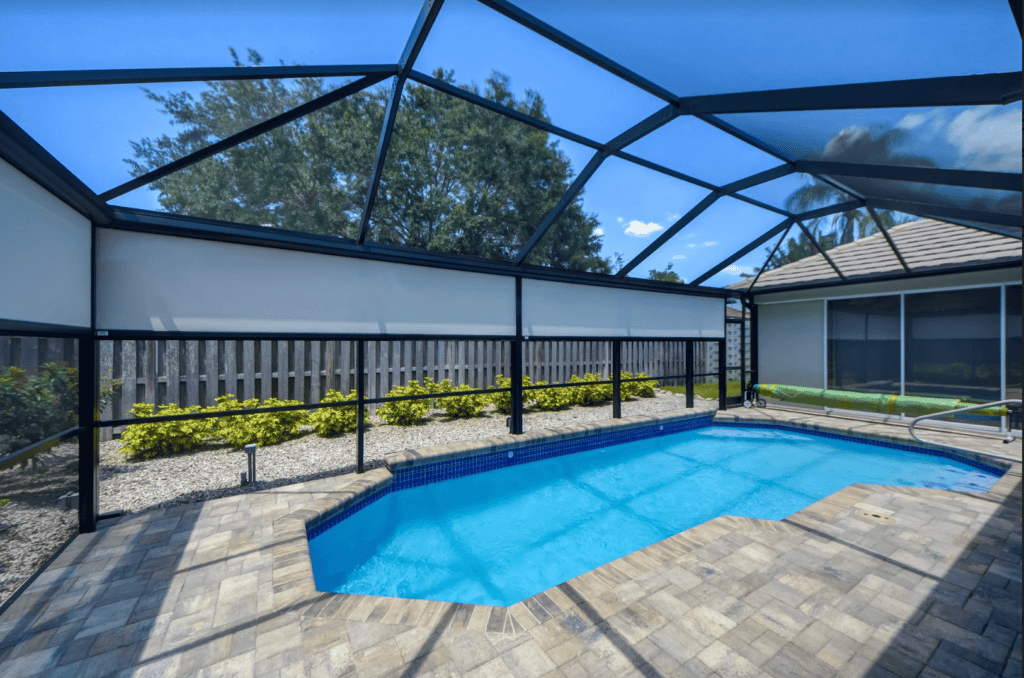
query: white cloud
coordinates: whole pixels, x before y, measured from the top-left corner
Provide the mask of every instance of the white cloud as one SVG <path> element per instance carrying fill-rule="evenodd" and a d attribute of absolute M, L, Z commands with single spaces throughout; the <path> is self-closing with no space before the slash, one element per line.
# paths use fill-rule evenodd
<path fill-rule="evenodd" d="M 673 222 L 677 221 L 680 217 L 681 215 L 678 213 L 672 213 L 666 215 L 667 220 Z"/>
<path fill-rule="evenodd" d="M 695 248 L 697 244 L 691 243 L 686 246 L 689 248 Z"/>
<path fill-rule="evenodd" d="M 672 256 L 672 260 L 677 260 L 686 259 L 686 256 L 682 254 L 675 254 L 677 255 Z"/>
<path fill-rule="evenodd" d="M 622 217 L 618 217 L 617 220 L 620 223 L 624 222 Z"/>
<path fill-rule="evenodd" d="M 604 235 L 604 230 L 600 228 L 595 228 L 593 232 L 595 236 L 596 235 L 600 236 Z"/>
<path fill-rule="evenodd" d="M 707 241 L 703 243 L 705 244 L 704 245 L 709 247 L 717 244 L 717 242 L 713 241 Z"/>
<path fill-rule="evenodd" d="M 637 237 L 643 237 L 663 229 L 663 227 L 655 222 L 645 223 L 635 220 L 630 222 L 629 226 L 625 229 L 625 233 Z"/>
<path fill-rule="evenodd" d="M 754 271 L 752 267 L 735 265 L 731 265 L 722 270 L 731 275 L 737 276 L 744 275 L 754 275 Z"/>
<path fill-rule="evenodd" d="M 946 138 L 958 151 L 957 167 L 963 168 L 1016 173 L 1021 171 L 1021 114 L 1019 109 L 1004 110 L 985 107 L 973 107 L 960 113 L 946 126 Z"/>

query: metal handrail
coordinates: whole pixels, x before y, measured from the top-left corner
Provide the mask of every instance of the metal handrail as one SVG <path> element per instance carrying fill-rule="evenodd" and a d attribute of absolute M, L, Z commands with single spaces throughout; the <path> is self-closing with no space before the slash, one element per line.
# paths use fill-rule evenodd
<path fill-rule="evenodd" d="M 923 440 L 915 434 L 914 427 L 919 421 L 936 418 L 952 414 L 962 413 L 1002 405 L 1022 405 L 1022 401 L 1018 399 L 1011 399 L 981 404 L 919 416 L 909 422 L 908 430 L 912 438 L 920 443 L 960 453 L 968 453 L 1005 461 L 1018 461 L 1012 458 L 992 453 L 980 452 Z M 1011 432 L 1007 431 L 1004 443 L 1011 443 L 1015 438 Z"/>

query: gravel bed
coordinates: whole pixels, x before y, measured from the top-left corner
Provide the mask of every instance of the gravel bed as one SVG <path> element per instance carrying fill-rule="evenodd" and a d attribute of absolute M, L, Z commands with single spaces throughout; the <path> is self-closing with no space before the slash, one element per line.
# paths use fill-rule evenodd
<path fill-rule="evenodd" d="M 48 452 L 56 458 L 52 466 L 33 472 L 30 467 L 26 469 L 17 468 L 0 471 L 0 498 L 11 500 L 0 506 L 0 604 L 4 601 L 78 530 L 78 511 L 60 511 L 57 506 L 58 497 L 76 490 L 78 484 L 77 443 L 66 443 Z"/>
<path fill-rule="evenodd" d="M 160 458 L 139 462 L 127 462 L 119 452 L 120 441 L 109 441 L 101 444 L 100 512 L 122 510 L 131 513 L 256 491 L 355 471 L 355 434 L 348 434 L 331 439 L 320 438 L 307 429 L 299 438 L 256 451 L 257 483 L 241 487 L 239 473 L 246 470 L 246 454 L 225 446 L 209 447 L 191 454 Z M 399 450 L 471 440 L 507 434 L 505 416 L 490 409 L 473 419 L 450 419 L 440 411 L 432 412 L 426 423 L 408 427 L 389 425 L 371 415 L 364 437 L 364 469 L 381 467 L 385 456 Z M 557 412 L 529 412 L 524 415 L 524 430 L 528 431 L 611 418 L 611 405 L 594 407 L 579 407 Z M 684 408 L 686 397 L 659 390 L 655 398 L 622 402 L 622 416 Z M 696 398 L 697 407 L 712 407 L 716 403 Z"/>

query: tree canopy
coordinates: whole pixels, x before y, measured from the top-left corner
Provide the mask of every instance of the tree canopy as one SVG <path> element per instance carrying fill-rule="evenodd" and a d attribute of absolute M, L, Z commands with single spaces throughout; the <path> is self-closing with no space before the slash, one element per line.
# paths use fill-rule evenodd
<path fill-rule="evenodd" d="M 407 81 L 386 159 L 367 240 L 501 260 L 511 260 L 570 185 L 574 175 L 570 162 L 549 134 L 426 86 Z M 390 92 L 382 85 L 346 97 L 299 119 L 151 183 L 163 207 L 170 212 L 355 239 Z M 139 176 L 331 91 L 342 82 L 329 87 L 323 79 L 213 81 L 197 98 L 186 92 L 163 95 L 144 90 L 182 131 L 132 143 L 134 158 L 128 160 L 133 176 Z M 581 195 L 573 201 L 532 252 L 528 262 L 568 269 L 610 273 L 610 263 L 599 255 L 601 244 L 597 219 L 582 210 Z M 492 71 L 481 92 L 474 83 L 459 87 L 531 116 L 547 120 L 543 98 L 534 90 L 517 100 L 506 76 Z M 454 72 L 437 70 L 433 76 L 454 85 Z M 262 56 L 250 48 L 247 61 L 251 67 L 262 64 Z M 245 66 L 232 49 L 234 66 Z"/>

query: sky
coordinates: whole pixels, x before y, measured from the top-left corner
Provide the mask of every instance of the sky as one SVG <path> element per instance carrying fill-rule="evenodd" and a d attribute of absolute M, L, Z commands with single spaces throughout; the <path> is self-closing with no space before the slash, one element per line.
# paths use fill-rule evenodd
<path fill-rule="evenodd" d="M 689 95 L 1021 70 L 1021 41 L 1006 0 L 873 0 L 770 3 L 728 0 L 713 3 L 650 0 L 640 3 L 519 0 L 522 8 L 678 95 Z M 4 0 L 0 25 L 0 71 L 230 66 L 229 48 L 259 50 L 267 65 L 396 63 L 420 9 L 419 1 L 324 0 L 316 1 L 78 0 L 74 2 Z M 428 73 L 439 67 L 454 70 L 456 81 L 482 83 L 493 69 L 507 75 L 518 98 L 530 88 L 544 97 L 552 123 L 601 142 L 608 141 L 663 106 L 663 102 L 545 40 L 473 0 L 446 0 L 414 68 Z M 732 124 L 761 135 L 794 157 L 837 157 L 835 153 L 875 153 L 870 162 L 886 162 L 877 152 L 891 134 L 899 154 L 927 157 L 941 167 L 1021 172 L 1021 107 L 1011 106 L 725 115 Z M 130 141 L 176 133 L 165 115 L 135 85 L 0 90 L 0 108 L 90 187 L 100 193 L 131 179 L 125 159 L 133 156 Z M 599 218 L 603 256 L 633 258 L 707 194 L 705 189 L 611 157 L 586 185 L 582 207 Z M 692 117 L 684 115 L 625 149 L 631 153 L 718 185 L 776 166 L 782 162 Z M 779 216 L 735 199 L 721 199 L 633 272 L 637 277 L 668 266 L 690 281 L 781 221 Z M 747 195 L 779 207 L 802 180 L 791 176 L 745 191 Z M 763 247 L 704 283 L 720 287 L 736 281 L 767 257 Z M 557 142 L 578 172 L 592 156 L 590 149 L 563 139 Z M 158 210 L 155 192 L 141 188 L 114 203 Z M 203 82 L 147 86 L 155 92 L 203 91 Z"/>

